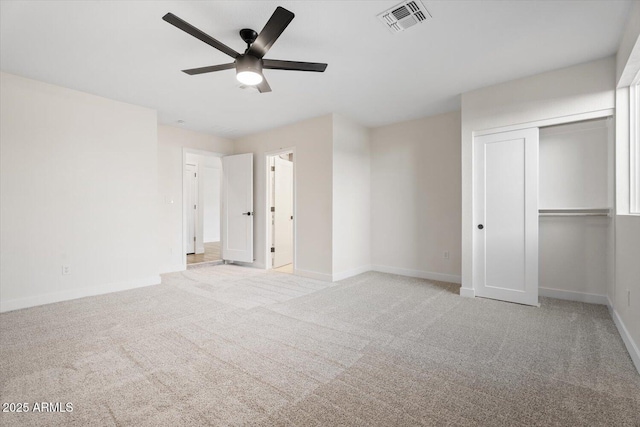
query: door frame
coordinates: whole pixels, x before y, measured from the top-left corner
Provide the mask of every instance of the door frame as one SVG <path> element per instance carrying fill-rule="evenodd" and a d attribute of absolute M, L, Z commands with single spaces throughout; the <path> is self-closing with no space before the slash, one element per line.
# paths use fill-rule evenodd
<path fill-rule="evenodd" d="M 292 183 L 293 192 L 293 270 L 295 275 L 297 264 L 297 213 L 296 162 L 296 152 L 295 147 L 289 147 L 267 152 L 264 153 L 265 175 L 265 185 L 266 189 L 265 194 L 265 244 L 264 248 L 265 260 L 265 270 L 270 270 L 272 267 L 270 252 L 271 244 L 271 232 L 272 228 L 270 210 L 271 191 L 270 168 L 270 158 L 278 155 L 292 153 L 293 173 L 293 185 Z"/>
<path fill-rule="evenodd" d="M 228 155 L 221 153 L 183 147 L 182 148 L 182 157 L 181 155 L 182 162 L 181 166 L 182 176 L 182 195 L 181 199 L 182 207 L 181 211 L 182 231 L 182 240 L 181 244 L 182 258 L 182 270 L 186 270 L 187 266 L 186 241 L 187 227 L 186 208 L 185 210 L 187 193 L 186 192 L 186 187 L 187 183 L 185 179 L 186 165 L 187 153 L 192 154 L 221 158 Z M 198 174 L 201 174 L 200 165 L 197 165 L 196 169 Z M 220 214 L 222 214 L 222 205 L 223 201 L 221 194 L 220 207 L 221 211 Z M 223 236 L 221 232 L 221 246 Z"/>

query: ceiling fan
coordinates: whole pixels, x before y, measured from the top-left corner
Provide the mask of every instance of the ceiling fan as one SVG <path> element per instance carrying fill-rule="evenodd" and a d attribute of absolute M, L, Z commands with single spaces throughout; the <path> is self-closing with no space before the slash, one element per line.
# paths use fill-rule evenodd
<path fill-rule="evenodd" d="M 230 63 L 183 70 L 186 74 L 195 75 L 235 68 L 237 80 L 246 85 L 256 86 L 260 93 L 270 92 L 271 88 L 264 77 L 262 70 L 269 69 L 303 71 L 324 72 L 328 64 L 318 63 L 265 59 L 264 56 L 293 19 L 295 15 L 291 12 L 278 6 L 259 35 L 252 29 L 240 29 L 240 37 L 248 44 L 244 53 L 239 53 L 173 14 L 168 12 L 162 19 L 180 29 L 233 58 L 234 62 Z"/>

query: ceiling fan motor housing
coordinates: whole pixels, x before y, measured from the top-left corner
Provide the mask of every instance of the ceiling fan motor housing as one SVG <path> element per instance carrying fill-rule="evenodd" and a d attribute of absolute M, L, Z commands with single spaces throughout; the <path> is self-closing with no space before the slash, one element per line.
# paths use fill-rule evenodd
<path fill-rule="evenodd" d="M 245 28 L 239 31 L 240 35 L 243 40 L 249 46 L 255 41 L 258 35 L 258 34 L 255 30 Z"/>
<path fill-rule="evenodd" d="M 248 54 L 244 54 L 237 57 L 236 62 L 236 69 L 237 73 L 247 71 L 262 74 L 263 64 L 262 59 L 256 57 Z"/>

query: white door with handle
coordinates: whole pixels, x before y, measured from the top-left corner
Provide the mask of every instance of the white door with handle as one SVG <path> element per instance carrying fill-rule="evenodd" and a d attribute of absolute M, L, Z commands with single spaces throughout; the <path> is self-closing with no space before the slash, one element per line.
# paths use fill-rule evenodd
<path fill-rule="evenodd" d="M 222 213 L 221 217 L 222 239 L 222 260 L 246 262 L 250 263 L 254 261 L 253 250 L 253 153 L 222 157 L 223 181 Z"/>
<path fill-rule="evenodd" d="M 474 285 L 477 296 L 530 305 L 538 305 L 538 128 L 533 128 L 474 137 L 474 235 Z"/>
<path fill-rule="evenodd" d="M 274 171 L 274 205 L 275 209 L 274 216 L 274 250 L 273 267 L 276 268 L 293 263 L 293 162 L 285 160 L 278 156 L 274 158 L 275 162 Z"/>

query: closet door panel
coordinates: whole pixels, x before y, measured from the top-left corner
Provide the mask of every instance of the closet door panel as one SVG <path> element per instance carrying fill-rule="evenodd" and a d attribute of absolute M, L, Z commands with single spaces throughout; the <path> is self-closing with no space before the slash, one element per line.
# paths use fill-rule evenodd
<path fill-rule="evenodd" d="M 474 278 L 476 292 L 478 296 L 537 306 L 538 297 L 538 128 L 482 136 L 475 138 L 474 156 L 475 160 L 475 216 L 476 224 L 474 264 L 475 272 Z"/>
<path fill-rule="evenodd" d="M 523 273 L 525 266 L 525 214 L 524 209 L 525 203 L 525 139 L 515 139 L 485 144 L 485 214 L 484 227 L 486 264 L 485 287 L 521 290 L 525 288 Z"/>

